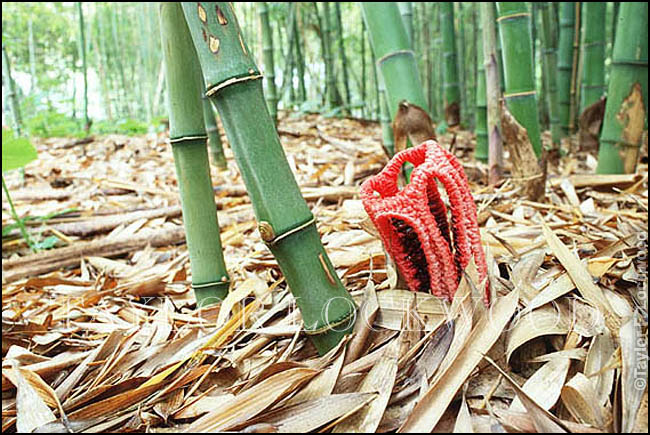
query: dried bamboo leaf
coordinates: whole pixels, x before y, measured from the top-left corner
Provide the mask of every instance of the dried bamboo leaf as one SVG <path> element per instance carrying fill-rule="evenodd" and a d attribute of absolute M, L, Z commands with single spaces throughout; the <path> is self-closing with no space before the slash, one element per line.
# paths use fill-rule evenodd
<path fill-rule="evenodd" d="M 635 424 L 636 418 L 642 398 L 647 392 L 647 365 L 648 357 L 647 336 L 642 336 L 642 324 L 635 314 L 620 328 L 619 337 L 621 352 L 622 373 L 621 375 L 622 401 L 621 432 L 630 432 Z M 639 368 L 645 367 L 645 372 Z"/>
<path fill-rule="evenodd" d="M 354 327 L 353 333 L 353 337 L 348 344 L 344 363 L 348 364 L 357 359 L 364 350 L 368 336 L 373 328 L 374 321 L 377 315 L 379 308 L 375 286 L 372 280 L 368 280 L 364 293 L 364 300 L 358 311 L 358 318 Z"/>
<path fill-rule="evenodd" d="M 374 393 L 346 393 L 313 398 L 291 406 L 279 409 L 255 419 L 253 424 L 267 424 L 274 428 L 275 433 L 305 433 L 313 431 L 330 422 L 348 413 L 353 413 L 378 396 Z"/>
<path fill-rule="evenodd" d="M 217 318 L 216 327 L 219 328 L 224 325 L 234 306 L 252 293 L 257 295 L 265 293 L 268 289 L 267 283 L 255 275 L 252 276 L 238 286 L 235 291 L 230 291 L 226 298 L 221 303 L 218 317 Z"/>
<path fill-rule="evenodd" d="M 559 276 L 547 287 L 532 299 L 524 311 L 527 312 L 544 305 L 572 291 L 576 286 L 568 273 L 564 273 Z M 598 278 L 602 277 L 619 259 L 608 257 L 596 257 L 598 258 L 589 259 L 587 267 L 591 276 Z"/>
<path fill-rule="evenodd" d="M 333 391 L 340 374 L 346 355 L 346 351 L 344 349 L 329 368 L 321 372 L 315 377 L 293 397 L 285 404 L 288 406 L 294 405 L 302 402 L 330 395 Z"/>
<path fill-rule="evenodd" d="M 435 382 L 430 385 L 429 389 L 400 428 L 399 432 L 430 432 L 435 426 L 463 383 L 478 364 L 483 356 L 495 343 L 516 309 L 519 296 L 517 291 L 513 291 L 495 302 L 490 310 L 481 316 L 467 341 L 465 346 L 444 374 Z"/>
<path fill-rule="evenodd" d="M 517 318 L 507 339 L 507 352 L 506 350 L 507 361 L 509 361 L 515 350 L 525 343 L 540 336 L 547 335 L 564 335 L 568 333 L 569 329 L 568 323 L 562 313 L 548 306 L 544 306 Z"/>
<path fill-rule="evenodd" d="M 562 357 L 557 357 L 552 359 L 535 372 L 522 386 L 522 390 L 543 409 L 548 410 L 556 403 L 560 396 L 561 389 L 565 382 L 568 372 L 570 364 L 570 359 Z M 526 409 L 517 396 L 510 405 L 509 410 L 525 413 Z"/>
<path fill-rule="evenodd" d="M 544 224 L 543 229 L 545 237 L 551 248 L 559 261 L 565 268 L 581 294 L 586 300 L 601 310 L 606 317 L 610 317 L 612 321 L 617 321 L 611 317 L 615 317 L 611 306 L 601 290 L 593 281 L 590 274 L 585 267 L 576 256 L 571 253 L 568 249 L 548 226 Z"/>
<path fill-rule="evenodd" d="M 472 416 L 467 405 L 465 395 L 463 395 L 461 401 L 459 410 L 454 427 L 453 433 L 474 433 L 474 430 L 472 422 Z"/>
<path fill-rule="evenodd" d="M 237 395 L 231 400 L 217 409 L 192 423 L 185 432 L 212 432 L 223 431 L 239 425 L 254 417 L 277 401 L 293 391 L 300 385 L 317 374 L 316 370 L 304 368 L 293 368 L 278 373 L 268 378 Z"/>
<path fill-rule="evenodd" d="M 25 378 L 25 374 L 29 373 L 23 369 L 10 369 L 8 370 L 3 370 L 3 376 L 7 376 L 16 387 L 17 391 L 16 396 L 16 428 L 19 433 L 27 433 L 57 419 L 55 415 L 48 406 L 45 400 L 34 385 Z"/>
<path fill-rule="evenodd" d="M 399 331 L 401 327 L 404 314 L 409 311 L 411 305 L 416 297 L 416 309 L 428 329 L 432 328 L 445 318 L 448 309 L 444 308 L 446 303 L 432 295 L 417 293 L 405 290 L 385 290 L 377 292 L 377 297 L 379 305 L 379 310 L 375 322 L 375 326 Z"/>
<path fill-rule="evenodd" d="M 605 423 L 606 423 L 604 411 L 599 403 L 597 395 L 592 383 L 588 378 L 581 373 L 576 373 L 572 379 L 563 387 L 561 392 L 562 400 L 564 405 L 578 422 L 596 427 L 605 430 Z"/>
<path fill-rule="evenodd" d="M 484 358 L 493 365 L 501 374 L 506 381 L 513 387 L 526 410 L 533 420 L 533 424 L 537 432 L 544 433 L 565 433 L 569 432 L 566 426 L 556 417 L 537 404 L 533 399 L 529 397 L 517 383 L 493 361 L 488 357 Z"/>
<path fill-rule="evenodd" d="M 333 428 L 333 433 L 362 433 L 375 432 L 380 423 L 386 408 L 392 392 L 398 368 L 398 361 L 401 344 L 401 335 L 387 345 L 381 358 L 366 376 L 359 389 L 359 393 L 379 393 L 379 395 L 358 411 L 348 417 Z"/>

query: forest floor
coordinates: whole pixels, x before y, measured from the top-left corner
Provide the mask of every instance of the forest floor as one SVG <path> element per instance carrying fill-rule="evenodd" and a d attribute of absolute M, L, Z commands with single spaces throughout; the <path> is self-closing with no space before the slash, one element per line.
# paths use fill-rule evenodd
<path fill-rule="evenodd" d="M 227 143 L 228 170 L 212 170 L 226 264 L 233 283 L 229 297 L 217 307 L 197 311 L 191 289 L 174 165 L 166 133 L 134 137 L 107 135 L 81 145 L 73 139 L 36 140 L 39 159 L 26 167 L 23 181 L 16 172 L 7 179 L 19 216 L 56 216 L 27 222 L 40 240 L 54 234 L 59 240 L 55 249 L 30 254 L 16 229 L 3 237 L 2 338 L 2 431 L 210 431 L 243 430 L 252 432 L 359 431 L 556 431 L 647 431 L 647 276 L 648 174 L 646 142 L 637 175 L 595 176 L 594 154 L 580 151 L 550 165 L 545 199 L 539 202 L 522 199 L 510 180 L 493 189 L 485 184 L 486 165 L 472 161 L 473 134 L 461 130 L 455 141 L 456 155 L 462 159 L 477 204 L 483 244 L 487 254 L 491 288 L 497 297 L 489 311 L 473 299 L 472 270 L 465 276 L 452 305 L 425 294 L 391 289 L 395 276 L 387 267 L 381 242 L 362 228 L 365 213 L 358 197 L 358 183 L 384 166 L 380 127 L 374 123 L 309 115 L 284 118 L 278 128 L 290 165 L 317 220 L 325 247 L 340 277 L 357 302 L 365 325 L 343 344 L 321 358 L 300 329 L 300 318 L 276 263 L 259 236 L 250 202 Z M 3 195 L 2 227 L 13 222 Z M 439 141 L 449 147 L 453 135 L 445 133 Z"/>

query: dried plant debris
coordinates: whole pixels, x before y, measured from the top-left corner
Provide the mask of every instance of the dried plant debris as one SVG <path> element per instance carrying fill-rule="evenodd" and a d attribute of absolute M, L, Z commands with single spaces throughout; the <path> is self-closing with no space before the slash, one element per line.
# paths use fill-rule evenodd
<path fill-rule="evenodd" d="M 2 432 L 244 431 L 249 432 L 470 431 L 647 432 L 647 240 L 648 214 L 647 163 L 641 163 L 635 175 L 594 175 L 595 158 L 589 149 L 549 161 L 545 193 L 532 200 L 512 179 L 492 188 L 486 184 L 487 167 L 472 160 L 473 134 L 457 131 L 455 153 L 464 166 L 477 207 L 481 238 L 486 254 L 492 303 L 488 309 L 481 302 L 479 277 L 473 260 L 462 274 L 453 303 L 398 287 L 394 270 L 361 203 L 358 186 L 388 163 L 381 146 L 381 129 L 374 123 L 309 116 L 283 116 L 278 130 L 290 165 L 318 223 L 318 229 L 335 268 L 360 308 L 355 332 L 329 353 L 320 357 L 301 330 L 301 316 L 276 263 L 259 236 L 252 208 L 224 136 L 228 168 L 212 174 L 226 262 L 233 283 L 229 297 L 220 305 L 196 310 L 172 156 L 164 133 L 133 137 L 114 135 L 97 137 L 83 148 L 70 145 L 74 139 L 36 140 L 40 158 L 26 167 L 24 180 L 11 173 L 6 178 L 17 210 L 37 239 L 53 239 L 53 249 L 31 254 L 13 224 L 3 196 L 2 378 Z M 437 138 L 443 145 L 452 142 L 451 133 Z M 507 163 L 506 175 L 519 176 Z"/>

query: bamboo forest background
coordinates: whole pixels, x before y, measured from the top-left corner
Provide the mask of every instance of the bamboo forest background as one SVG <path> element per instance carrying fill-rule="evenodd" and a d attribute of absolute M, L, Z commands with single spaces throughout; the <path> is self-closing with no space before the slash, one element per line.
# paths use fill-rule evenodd
<path fill-rule="evenodd" d="M 82 135 L 85 122 L 84 105 L 83 51 L 86 53 L 88 93 L 87 108 L 93 132 L 100 133 L 115 131 L 137 133 L 161 127 L 160 120 L 167 117 L 157 6 L 153 3 L 12 3 L 3 3 L 2 38 L 16 86 L 24 127 L 28 133 L 41 136 Z M 376 71 L 360 8 L 357 3 L 268 3 L 268 18 L 272 41 L 264 43 L 260 17 L 260 4 L 244 2 L 236 5 L 239 20 L 249 45 L 267 78 L 274 77 L 279 110 L 290 109 L 305 112 L 320 112 L 328 116 L 349 115 L 379 120 L 381 111 Z M 425 93 L 432 118 L 444 128 L 444 86 L 443 67 L 450 47 L 444 43 L 445 24 L 454 23 L 456 58 L 462 127 L 475 128 L 478 41 L 480 20 L 478 3 L 453 3 L 453 10 L 441 10 L 441 3 L 402 3 L 400 9 L 415 52 Z M 543 80 L 542 68 L 546 63 L 541 18 L 545 3 L 525 3 L 532 14 L 531 27 L 534 43 L 535 75 L 541 126 L 549 129 L 551 120 L 545 100 L 550 85 Z M 605 36 L 605 75 L 603 83 L 607 83 L 611 57 L 615 15 L 618 3 L 603 3 Z M 560 4 L 550 9 L 553 38 L 557 39 L 561 28 Z M 3 76 L 3 107 L 8 108 L 6 82 Z M 10 125 L 9 110 L 3 110 L 3 125 Z M 274 68 L 271 75 L 265 53 L 272 56 Z M 80 9 L 83 16 L 83 50 L 81 45 Z M 453 21 L 440 19 L 441 15 L 453 13 Z M 264 88 L 268 99 L 270 92 L 268 79 Z M 577 104 L 584 108 L 584 99 L 578 99 Z"/>

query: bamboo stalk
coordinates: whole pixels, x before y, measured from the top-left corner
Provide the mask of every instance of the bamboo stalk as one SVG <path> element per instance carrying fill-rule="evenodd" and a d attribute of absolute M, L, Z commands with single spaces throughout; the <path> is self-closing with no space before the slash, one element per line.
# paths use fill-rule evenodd
<path fill-rule="evenodd" d="M 351 97 L 349 83 L 348 72 L 347 63 L 348 65 L 344 44 L 344 31 L 341 18 L 340 2 L 335 2 L 335 8 L 336 20 L 337 24 L 339 56 L 341 64 L 342 76 L 345 92 L 346 98 L 345 102 L 348 109 L 351 105 Z"/>
<path fill-rule="evenodd" d="M 558 47 L 558 66 L 557 83 L 559 120 L 561 128 L 562 136 L 566 138 L 570 133 L 571 84 L 572 70 L 572 59 L 573 57 L 572 46 L 574 38 L 575 24 L 575 6 L 574 2 L 561 2 L 559 6 L 560 27 Z"/>
<path fill-rule="evenodd" d="M 376 63 L 381 75 L 380 82 L 383 78 L 385 86 L 390 118 L 394 119 L 400 101 L 405 100 L 421 107 L 426 107 L 426 101 L 420 79 L 414 52 L 410 48 L 408 38 L 396 2 L 364 3 L 361 6 L 374 54 L 377 59 Z"/>
<path fill-rule="evenodd" d="M 266 2 L 261 2 L 257 4 L 261 25 L 261 32 L 263 40 L 263 53 L 264 67 L 266 79 L 266 103 L 274 123 L 277 124 L 277 104 L 278 100 L 275 82 L 275 72 L 273 54 L 273 41 L 272 30 L 269 22 L 268 13 L 268 7 Z"/>
<path fill-rule="evenodd" d="M 551 136 L 553 149 L 560 145 L 561 134 L 557 90 L 557 43 L 556 32 L 554 28 L 554 20 L 553 3 L 549 2 L 543 2 L 540 4 L 542 24 L 542 40 L 545 60 L 544 79 L 546 84 L 548 109 L 550 121 Z"/>
<path fill-rule="evenodd" d="M 578 58 L 579 60 L 580 31 L 579 33 L 581 19 L 581 2 L 575 2 L 575 17 L 574 26 L 573 51 L 571 75 L 570 100 L 569 123 L 569 131 L 571 134 L 575 132 L 577 109 L 577 83 L 579 75 L 578 71 L 579 65 Z"/>
<path fill-rule="evenodd" d="M 3 80 L 7 87 L 7 95 L 11 108 L 13 126 L 16 136 L 22 136 L 22 120 L 18 98 L 15 87 L 16 86 L 11 73 L 11 68 L 9 58 L 3 42 L 2 47 L 2 56 L 3 76 Z"/>
<path fill-rule="evenodd" d="M 582 38 L 581 42 L 582 56 L 581 55 L 582 67 L 580 97 L 580 113 L 597 101 L 604 95 L 606 90 L 605 81 L 605 30 L 606 2 L 584 2 L 582 13 Z"/>
<path fill-rule="evenodd" d="M 293 28 L 294 34 L 294 45 L 296 53 L 298 79 L 299 87 L 299 102 L 304 103 L 307 98 L 307 93 L 305 83 L 305 63 L 302 51 L 301 44 L 300 33 L 298 27 L 297 13 L 295 13 L 293 18 L 294 20 L 294 24 Z"/>
<path fill-rule="evenodd" d="M 605 114 L 601 135 L 597 172 L 601 174 L 622 173 L 633 173 L 636 167 L 644 130 L 647 128 L 648 92 L 648 30 L 647 26 L 648 8 L 647 3 L 636 3 L 622 2 L 620 7 L 613 53 Z"/>
<path fill-rule="evenodd" d="M 455 42 L 454 17 L 453 2 L 440 3 L 440 17 L 442 37 L 444 69 L 443 71 L 444 91 L 443 95 L 445 116 L 446 121 L 449 126 L 454 126 L 460 124 L 460 93 Z"/>
<path fill-rule="evenodd" d="M 409 46 L 413 49 L 414 45 L 413 34 L 413 17 L 412 2 L 397 2 L 399 10 L 407 35 L 409 42 Z"/>
<path fill-rule="evenodd" d="M 86 51 L 85 30 L 83 14 L 82 2 L 76 2 L 79 24 L 79 49 L 82 61 L 82 66 L 84 86 L 84 117 L 85 121 L 84 128 L 87 133 L 90 129 L 91 123 L 88 114 L 88 89 L 87 70 Z"/>
<path fill-rule="evenodd" d="M 208 145 L 210 154 L 210 158 L 212 162 L 217 168 L 222 170 L 227 168 L 227 161 L 224 154 L 223 147 L 216 119 L 216 114 L 213 109 L 212 105 L 208 99 L 203 99 L 203 114 L 205 122 L 205 128 L 208 138 Z"/>
<path fill-rule="evenodd" d="M 496 25 L 493 5 L 487 2 L 483 2 L 479 4 L 480 10 L 482 26 L 483 52 L 485 69 L 487 112 L 488 162 L 488 177 L 490 184 L 496 184 L 502 179 L 503 173 L 503 145 L 499 127 L 500 119 L 500 113 L 499 102 L 501 98 L 501 89 L 499 75 L 499 67 L 497 59 L 496 42 L 497 38 Z"/>
<path fill-rule="evenodd" d="M 277 260 L 302 314 L 305 330 L 321 355 L 335 346 L 352 327 L 355 310 L 354 302 L 341 283 L 320 241 L 314 218 L 300 192 L 285 156 L 273 122 L 265 105 L 261 83 L 262 77 L 243 38 L 232 7 L 230 3 L 183 3 L 183 8 L 207 83 L 206 94 L 218 110 L 232 150 L 252 202 L 261 236 Z"/>
<path fill-rule="evenodd" d="M 183 216 L 192 273 L 192 284 L 199 307 L 222 300 L 227 294 L 229 282 L 223 255 L 209 167 L 201 95 L 202 76 L 195 49 L 179 3 L 160 3 L 161 35 L 168 90 L 168 98 L 170 121 L 170 136 L 178 180 Z"/>
<path fill-rule="evenodd" d="M 487 119 L 486 79 L 483 44 L 482 27 L 480 24 L 477 33 L 477 38 L 476 45 L 479 49 L 477 51 L 477 67 L 476 104 L 476 125 L 475 129 L 476 139 L 476 146 L 474 156 L 478 161 L 488 162 L 488 142 Z"/>
<path fill-rule="evenodd" d="M 499 24 L 503 57 L 506 89 L 504 97 L 510 111 L 514 117 L 527 131 L 531 143 L 537 157 L 541 155 L 541 141 L 536 98 L 532 52 L 531 51 L 532 45 L 530 29 L 530 15 L 524 2 L 498 2 L 497 7 L 499 17 L 497 20 Z"/>

